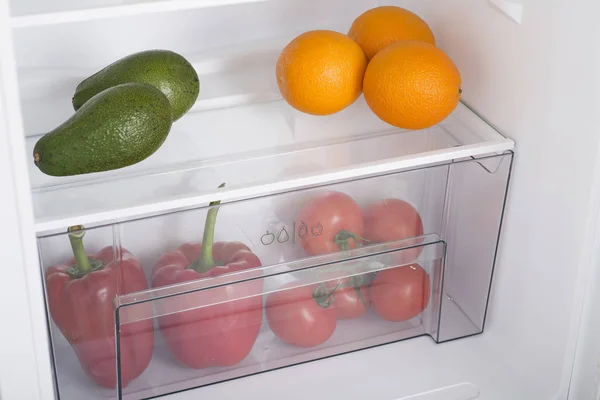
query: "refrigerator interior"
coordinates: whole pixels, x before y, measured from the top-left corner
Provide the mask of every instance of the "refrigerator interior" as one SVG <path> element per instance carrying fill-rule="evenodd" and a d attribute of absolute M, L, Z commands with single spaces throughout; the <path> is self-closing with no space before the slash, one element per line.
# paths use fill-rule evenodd
<path fill-rule="evenodd" d="M 376 1 L 233 1 L 218 7 L 210 1 L 157 1 L 152 2 L 102 1 L 82 7 L 72 2 L 11 2 L 11 21 L 14 58 L 5 59 L 4 82 L 18 75 L 18 91 L 5 92 L 21 102 L 9 108 L 12 142 L 21 145 L 20 177 L 28 170 L 34 221 L 29 228 L 39 234 L 58 232 L 80 221 L 90 226 L 205 205 L 224 176 L 236 181 L 230 166 L 240 162 L 248 171 L 223 197 L 227 201 L 325 183 L 340 181 L 433 163 L 504 151 L 511 144 L 495 134 L 468 108 L 462 105 L 445 123 L 424 132 L 399 132 L 372 117 L 362 99 L 345 112 L 317 120 L 292 111 L 280 101 L 271 76 L 278 52 L 294 35 L 309 29 L 326 28 L 345 32 L 356 15 L 379 4 L 398 4 L 419 13 L 432 27 L 439 45 L 454 59 L 463 77 L 463 101 L 518 145 L 485 334 L 439 345 L 423 337 L 263 374 L 172 396 L 189 399 L 199 394 L 232 399 L 240 392 L 259 399 L 268 385 L 269 394 L 289 398 L 330 397 L 343 389 L 349 398 L 414 399 L 456 398 L 461 399 L 540 399 L 567 398 L 595 231 L 599 199 L 597 169 L 598 141 L 593 128 L 594 87 L 585 79 L 593 76 L 592 15 L 586 2 L 510 2 L 474 0 Z M 190 57 L 201 78 L 201 97 L 191 113 L 175 126 L 171 142 L 150 159 L 124 171 L 58 180 L 49 178 L 33 168 L 28 156 L 37 137 L 71 115 L 70 98 L 74 86 L 85 76 L 121 56 L 148 48 L 169 48 Z M 92 200 L 112 191 L 123 194 L 107 205 Z M 38 268 L 27 272 L 30 287 L 40 289 Z M 32 320 L 46 318 L 43 303 L 32 305 Z M 208 143 L 197 133 L 211 126 Z M 159 200 L 146 203 L 149 193 Z M 157 183 L 162 190 L 147 192 Z M 259 137 L 269 145 L 257 146 Z M 323 154 L 337 154 L 324 160 Z"/>

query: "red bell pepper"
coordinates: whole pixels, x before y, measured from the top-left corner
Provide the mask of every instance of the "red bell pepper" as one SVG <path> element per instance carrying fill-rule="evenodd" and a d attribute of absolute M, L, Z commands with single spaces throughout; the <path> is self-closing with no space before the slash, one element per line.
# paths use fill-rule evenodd
<path fill-rule="evenodd" d="M 86 375 L 99 385 L 108 388 L 114 388 L 117 383 L 115 336 L 115 310 L 113 301 L 118 295 L 140 291 L 148 288 L 146 277 L 137 259 L 127 250 L 123 248 L 121 262 L 115 262 L 113 247 L 109 246 L 94 254 L 88 256 L 84 250 L 83 241 L 84 231 L 82 226 L 69 227 L 69 237 L 74 256 L 64 264 L 48 268 L 45 275 L 49 311 L 56 325 L 73 348 Z M 121 326 L 121 383 L 123 387 L 142 373 L 148 365 L 152 356 L 154 340 L 154 330 L 152 320 L 148 319 Z"/>
<path fill-rule="evenodd" d="M 262 283 L 259 279 L 243 283 L 232 284 L 174 297 L 161 301 L 157 305 L 162 315 L 159 319 L 160 329 L 173 356 L 184 365 L 194 368 L 205 368 L 211 366 L 232 366 L 243 360 L 250 352 L 258 336 L 262 321 Z M 154 266 L 152 283 L 154 287 L 158 287 L 202 279 L 259 267 L 261 263 L 259 259 L 245 244 L 238 242 L 217 242 L 213 244 L 216 219 L 218 208 L 214 207 L 208 210 L 202 243 L 187 243 L 161 257 Z M 220 203 L 214 201 L 211 207 Z"/>

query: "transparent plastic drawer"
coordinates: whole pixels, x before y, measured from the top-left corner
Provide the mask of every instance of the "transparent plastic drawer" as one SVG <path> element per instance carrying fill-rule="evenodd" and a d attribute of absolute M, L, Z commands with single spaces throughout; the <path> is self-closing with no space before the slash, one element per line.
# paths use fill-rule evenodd
<path fill-rule="evenodd" d="M 482 158 L 464 160 L 219 205 L 218 198 L 205 207 L 93 228 L 73 227 L 69 233 L 40 237 L 39 243 L 46 294 L 57 390 L 61 399 L 100 398 L 142 399 L 185 390 L 424 335 L 439 343 L 483 332 L 512 159 L 511 152 Z"/>

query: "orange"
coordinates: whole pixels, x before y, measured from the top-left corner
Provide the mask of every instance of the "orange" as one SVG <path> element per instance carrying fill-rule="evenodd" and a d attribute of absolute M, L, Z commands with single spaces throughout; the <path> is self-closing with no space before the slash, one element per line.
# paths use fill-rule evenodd
<path fill-rule="evenodd" d="M 435 125 L 447 117 L 457 106 L 462 92 L 460 73 L 450 58 L 440 49 L 428 43 L 416 41 L 401 41 L 387 47 L 378 53 L 370 62 L 365 74 L 363 86 L 365 100 L 373 112 L 384 121 L 397 127 L 408 129 L 422 129 Z"/>
<path fill-rule="evenodd" d="M 367 63 L 366 58 L 361 48 L 351 39 L 346 35 L 336 32 L 324 30 L 318 30 L 305 33 L 297 37 L 284 48 L 277 62 L 276 71 L 277 82 L 283 98 L 293 107 L 305 113 L 317 115 L 326 115 L 338 112 L 350 105 L 358 98 L 362 90 L 362 83 Z"/>
<path fill-rule="evenodd" d="M 417 15 L 408 10 L 399 7 L 391 6 L 381 6 L 367 11 L 361 15 L 353 22 L 348 35 L 360 45 L 369 60 L 373 58 L 375 54 L 387 46 L 401 40 L 420 40 L 435 45 L 435 39 L 433 33 L 427 23 Z"/>

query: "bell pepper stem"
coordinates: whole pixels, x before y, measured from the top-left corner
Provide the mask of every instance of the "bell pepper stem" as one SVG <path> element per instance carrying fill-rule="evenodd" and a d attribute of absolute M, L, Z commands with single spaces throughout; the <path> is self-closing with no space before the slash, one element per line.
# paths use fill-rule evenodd
<path fill-rule="evenodd" d="M 201 273 L 209 270 L 216 265 L 214 260 L 213 253 L 214 233 L 215 235 L 216 220 L 219 208 L 220 201 L 215 201 L 208 204 L 211 207 L 208 211 L 205 223 L 202 244 L 201 258 L 193 264 L 192 268 Z M 225 187 L 225 182 L 218 187 L 221 188 Z"/>
<path fill-rule="evenodd" d="M 209 210 L 206 218 L 204 234 L 203 233 L 202 248 L 200 262 L 200 268 L 205 271 L 215 266 L 213 255 L 214 232 L 216 223 L 216 219 L 218 211 L 218 207 L 214 207 Z"/>
<path fill-rule="evenodd" d="M 72 226 L 68 228 L 69 238 L 74 257 L 79 268 L 79 271 L 83 274 L 89 272 L 92 267 L 89 258 L 86 253 L 83 244 L 83 238 L 85 234 L 84 226 L 78 225 L 76 226 Z"/>

